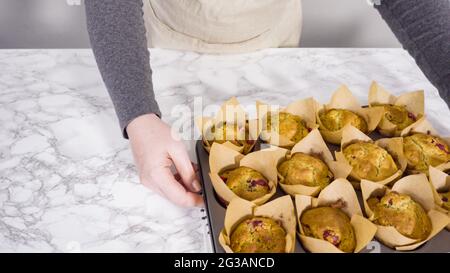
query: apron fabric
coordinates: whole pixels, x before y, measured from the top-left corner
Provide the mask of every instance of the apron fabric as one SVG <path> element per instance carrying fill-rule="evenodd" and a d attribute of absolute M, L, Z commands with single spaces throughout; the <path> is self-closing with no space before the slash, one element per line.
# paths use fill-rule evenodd
<path fill-rule="evenodd" d="M 301 0 L 144 0 L 144 16 L 148 39 L 148 46 L 152 48 L 161 48 L 194 51 L 205 53 L 240 53 L 253 51 L 265 48 L 288 47 L 298 47 L 300 39 L 302 21 Z"/>

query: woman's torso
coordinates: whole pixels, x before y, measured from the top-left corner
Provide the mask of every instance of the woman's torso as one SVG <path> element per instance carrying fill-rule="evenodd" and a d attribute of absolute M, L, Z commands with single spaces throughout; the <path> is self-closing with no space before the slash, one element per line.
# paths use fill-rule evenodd
<path fill-rule="evenodd" d="M 277 47 L 297 47 L 300 39 L 302 18 L 301 7 L 301 0 L 144 0 L 144 15 L 148 36 L 149 47 L 154 47 L 195 51 L 209 53 L 233 53 L 253 51 L 264 48 Z"/>

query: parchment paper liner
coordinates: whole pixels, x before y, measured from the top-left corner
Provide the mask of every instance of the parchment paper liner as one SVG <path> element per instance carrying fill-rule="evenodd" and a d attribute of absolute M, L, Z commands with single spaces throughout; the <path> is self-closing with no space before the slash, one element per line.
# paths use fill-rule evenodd
<path fill-rule="evenodd" d="M 352 169 L 351 165 L 348 162 L 343 153 L 343 150 L 349 145 L 358 142 L 368 142 L 373 143 L 386 150 L 390 153 L 394 160 L 399 170 L 389 177 L 383 180 L 376 182 L 377 184 L 387 185 L 401 177 L 406 168 L 407 164 L 406 158 L 404 157 L 403 150 L 403 140 L 401 137 L 391 138 L 386 138 L 380 139 L 374 142 L 372 139 L 351 125 L 344 126 L 342 141 L 341 146 L 341 150 L 335 152 L 336 160 L 341 163 L 345 164 Z M 349 177 L 353 185 L 358 189 L 359 185 L 360 178 L 352 176 L 350 173 Z"/>
<path fill-rule="evenodd" d="M 422 90 L 411 92 L 404 93 L 397 97 L 393 95 L 388 91 L 381 86 L 375 81 L 373 81 L 370 87 L 369 96 L 368 98 L 369 106 L 373 107 L 373 106 L 377 107 L 376 104 L 387 104 L 403 106 L 418 119 L 416 122 L 421 119 L 420 118 L 424 116 L 424 91 Z M 382 135 L 389 136 L 400 136 L 403 130 L 406 130 L 406 128 L 402 130 L 397 130 L 397 125 L 384 118 L 383 117 L 378 125 L 378 130 Z M 410 125 L 411 127 L 414 123 Z"/>
<path fill-rule="evenodd" d="M 268 181 L 270 189 L 271 189 L 269 193 L 250 202 L 260 205 L 266 202 L 275 194 L 277 185 L 277 174 L 276 163 L 281 155 L 280 153 L 284 155 L 285 151 L 275 147 L 277 149 L 266 149 L 250 153 L 244 156 L 236 151 L 231 149 L 225 145 L 216 143 L 213 143 L 209 158 L 210 170 L 209 174 L 216 194 L 227 204 L 233 199 L 237 197 L 239 198 L 226 184 L 220 177 L 218 174 L 224 170 L 236 168 L 240 166 L 245 166 L 253 169 L 261 173 Z"/>
<path fill-rule="evenodd" d="M 233 253 L 233 252 L 230 246 L 230 236 L 237 225 L 245 219 L 255 216 L 260 216 L 267 217 L 280 222 L 286 233 L 286 253 L 293 253 L 295 250 L 295 237 L 296 221 L 293 203 L 291 197 L 286 195 L 263 205 L 259 206 L 251 202 L 238 198 L 232 200 L 227 208 L 224 223 L 224 228 L 219 235 L 219 242 L 227 253 Z"/>
<path fill-rule="evenodd" d="M 211 147 L 214 140 L 208 140 L 205 136 L 210 132 L 212 127 L 226 121 L 227 124 L 237 124 L 241 126 L 245 126 L 244 121 L 248 121 L 249 125 L 249 139 L 254 141 L 253 145 L 249 149 L 250 152 L 255 145 L 257 140 L 259 136 L 258 125 L 258 120 L 248 120 L 246 112 L 244 110 L 235 97 L 232 98 L 224 103 L 214 117 L 205 117 L 199 116 L 195 118 L 195 123 L 202 135 L 202 141 L 203 145 L 207 152 L 210 152 Z M 245 152 L 244 150 L 244 146 L 240 146 L 236 145 L 229 141 L 222 143 L 232 149 L 241 153 Z"/>
<path fill-rule="evenodd" d="M 324 127 L 320 118 L 320 114 L 325 111 L 332 109 L 343 109 L 351 111 L 359 115 L 366 121 L 368 130 L 367 134 L 375 130 L 381 119 L 384 112 L 384 109 L 381 107 L 371 107 L 363 108 L 358 101 L 351 92 L 346 85 L 342 85 L 340 88 L 335 91 L 329 103 L 324 105 L 319 105 L 318 110 L 316 114 L 317 123 L 319 124 L 319 129 L 323 137 L 327 142 L 339 145 L 341 142 L 343 130 L 345 128 L 335 131 L 330 131 Z"/>
<path fill-rule="evenodd" d="M 377 225 L 377 231 L 376 235 L 377 239 L 387 246 L 400 251 L 404 251 L 413 250 L 420 246 L 432 238 L 448 225 L 449 219 L 447 215 L 434 209 L 435 207 L 433 192 L 425 174 L 416 174 L 407 176 L 399 180 L 393 185 L 392 190 L 400 193 L 409 195 L 412 199 L 420 204 L 428 214 L 432 223 L 432 230 L 428 238 L 422 241 L 409 238 L 401 234 L 392 226 L 385 226 Z M 373 213 L 369 207 L 367 201 L 369 198 L 374 196 L 381 197 L 391 191 L 390 189 L 383 185 L 366 180 L 362 180 L 361 183 L 362 194 L 364 202 L 365 211 L 370 220 L 373 215 Z"/>
<path fill-rule="evenodd" d="M 338 201 L 343 201 L 346 205 L 345 207 L 340 209 L 350 217 L 352 226 L 354 230 L 356 239 L 356 245 L 354 253 L 360 252 L 373 238 L 377 230 L 376 226 L 367 219 L 363 217 L 356 193 L 350 182 L 343 178 L 339 178 L 334 181 L 319 194 L 318 198 L 302 195 L 296 195 L 295 200 L 297 219 L 299 224 L 298 235 L 303 246 L 311 252 L 316 253 L 345 253 L 329 242 L 324 240 L 318 239 L 304 235 L 304 231 L 300 222 L 301 216 L 304 211 L 309 208 L 332 205 Z"/>
<path fill-rule="evenodd" d="M 443 203 L 439 195 L 439 192 L 444 191 L 449 191 L 450 189 L 450 175 L 436 168 L 430 166 L 429 169 L 429 177 L 432 188 L 434 198 L 437 206 L 436 209 L 444 213 L 446 213 L 449 218 L 450 218 L 450 211 L 442 207 Z M 450 231 L 450 223 L 449 223 L 446 228 Z"/>
<path fill-rule="evenodd" d="M 417 122 L 406 128 L 402 131 L 401 136 L 403 137 L 414 134 L 415 133 L 419 133 L 428 134 L 433 136 L 438 137 L 441 139 L 450 147 L 450 138 L 448 137 L 441 137 L 437 131 L 425 117 L 421 117 Z M 449 161 L 433 167 L 439 170 L 446 170 L 450 169 L 450 161 Z M 411 173 L 415 173 L 414 169 L 409 171 Z"/>
<path fill-rule="evenodd" d="M 333 179 L 342 178 L 346 178 L 351 171 L 351 167 L 347 164 L 335 161 L 331 153 L 321 135 L 318 129 L 314 129 L 304 138 L 294 146 L 290 152 L 285 157 L 281 157 L 277 165 L 278 166 L 284 161 L 290 159 L 292 155 L 298 152 L 310 155 L 316 156 L 322 160 L 328 167 L 333 174 Z M 297 194 L 312 196 L 317 196 L 320 191 L 320 186 L 312 187 L 300 184 L 296 185 L 283 184 L 284 178 L 278 171 L 278 181 L 282 190 L 293 196 Z"/>
<path fill-rule="evenodd" d="M 261 129 L 261 139 L 269 144 L 285 148 L 292 148 L 296 143 L 274 131 L 263 130 L 264 125 L 267 117 L 267 113 L 271 112 L 275 113 L 282 112 L 286 112 L 291 114 L 296 115 L 302 118 L 308 128 L 312 130 L 318 127 L 316 123 L 316 110 L 319 104 L 312 98 L 306 98 L 308 99 L 299 100 L 292 103 L 282 109 L 273 109 L 267 104 L 257 101 L 256 104 L 257 114 L 259 123 L 258 124 Z"/>

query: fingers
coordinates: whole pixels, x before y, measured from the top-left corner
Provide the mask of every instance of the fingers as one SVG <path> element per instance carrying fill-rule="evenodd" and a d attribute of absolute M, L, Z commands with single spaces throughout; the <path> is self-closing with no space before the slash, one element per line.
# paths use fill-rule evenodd
<path fill-rule="evenodd" d="M 168 168 L 162 168 L 154 171 L 152 175 L 152 179 L 156 179 L 155 184 L 159 185 L 159 189 L 165 197 L 175 204 L 179 206 L 186 207 L 203 207 L 203 199 L 201 195 L 191 192 L 187 191 L 175 178 L 171 172 Z"/>
<path fill-rule="evenodd" d="M 174 148 L 169 151 L 170 156 L 177 170 L 177 171 L 181 178 L 181 182 L 185 185 L 188 190 L 192 192 L 200 192 L 201 188 L 196 172 L 196 168 L 190 160 L 185 148 L 182 144 L 178 145 L 178 143 Z"/>
<path fill-rule="evenodd" d="M 181 176 L 178 172 L 174 174 L 175 179 L 180 182 L 182 183 L 182 178 Z M 197 173 L 198 173 L 198 170 L 199 172 L 199 168 L 197 164 L 193 162 L 191 162 L 195 173 Z M 197 175 L 198 178 L 198 174 Z"/>
<path fill-rule="evenodd" d="M 193 162 L 191 162 L 193 168 L 195 172 L 198 172 L 199 170 L 198 164 L 197 164 Z"/>
<path fill-rule="evenodd" d="M 182 179 L 179 173 L 175 173 L 174 176 L 174 177 L 178 182 L 182 182 Z"/>

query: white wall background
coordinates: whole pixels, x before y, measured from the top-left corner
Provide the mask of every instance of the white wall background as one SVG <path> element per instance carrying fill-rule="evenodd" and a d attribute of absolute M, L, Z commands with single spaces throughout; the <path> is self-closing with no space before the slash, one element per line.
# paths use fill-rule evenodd
<path fill-rule="evenodd" d="M 367 0 L 303 0 L 303 10 L 304 24 L 301 43 L 302 47 L 400 47 L 399 43 L 390 29 L 381 17 L 377 10 L 368 4 Z"/>
<path fill-rule="evenodd" d="M 85 27 L 83 0 L 80 5 L 69 5 L 81 0 L 0 0 L 0 48 L 69 48 L 90 47 Z M 399 44 L 376 10 L 367 4 L 367 0 L 303 0 L 303 6 L 304 26 L 301 46 L 306 47 L 398 47 Z"/>

